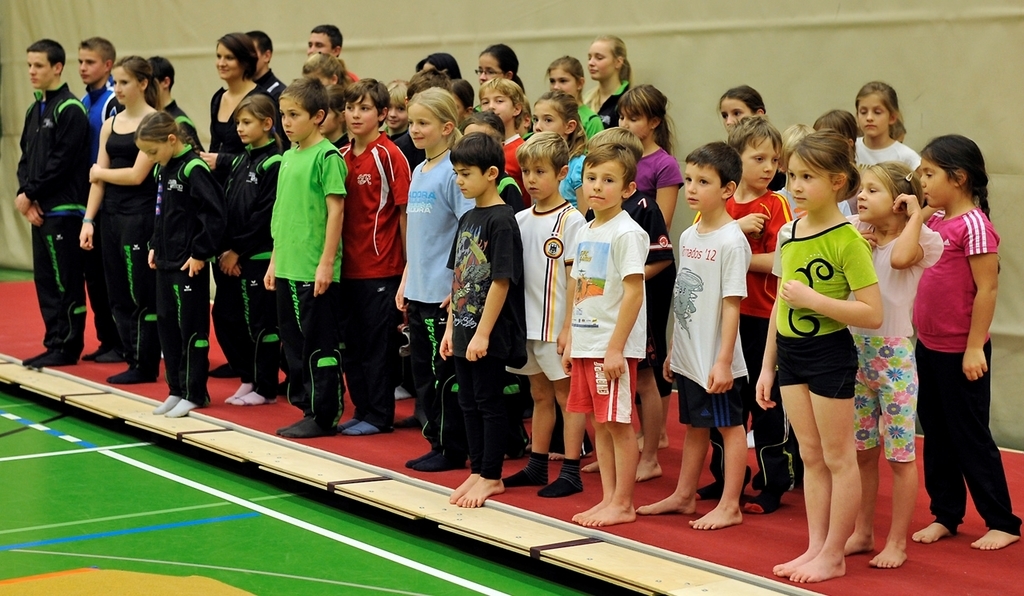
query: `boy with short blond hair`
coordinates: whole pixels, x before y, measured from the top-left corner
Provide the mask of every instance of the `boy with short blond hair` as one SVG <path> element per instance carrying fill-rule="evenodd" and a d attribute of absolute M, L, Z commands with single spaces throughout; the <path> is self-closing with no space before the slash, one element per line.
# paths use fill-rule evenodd
<path fill-rule="evenodd" d="M 294 146 L 282 155 L 271 225 L 274 248 L 265 281 L 268 290 L 276 291 L 280 335 L 289 372 L 288 398 L 290 403 L 303 411 L 303 419 L 276 432 L 290 438 L 310 438 L 335 434 L 341 408 L 342 390 L 338 312 L 342 253 L 340 246 L 345 195 L 346 164 L 336 148 L 320 134 L 319 128 L 328 107 L 327 92 L 317 79 L 297 79 L 285 89 L 280 98 L 283 127 Z"/>
<path fill-rule="evenodd" d="M 535 202 L 532 208 L 521 211 L 516 215 L 524 246 L 524 278 L 527 324 L 527 364 L 519 369 L 509 369 L 515 374 L 528 376 L 533 400 L 532 448 L 527 467 L 504 480 L 505 487 L 542 486 L 539 496 L 560 497 L 581 492 L 583 488 L 579 473 L 580 452 L 586 421 L 584 415 L 564 413 L 571 381 L 562 368 L 559 350 L 564 347 L 569 331 L 569 320 L 566 305 L 568 273 L 574 262 L 578 232 L 586 223 L 580 212 L 560 195 L 557 187 L 568 171 L 569 150 L 565 142 L 556 132 L 536 134 L 518 149 L 517 156 L 523 171 L 524 183 L 531 191 Z M 556 423 L 556 408 L 562 408 L 564 416 L 565 458 L 559 479 L 548 487 L 548 456 Z"/>
<path fill-rule="evenodd" d="M 520 367 L 526 363 L 523 276 L 523 245 L 514 213 L 499 197 L 496 182 L 503 166 L 504 156 L 500 144 L 486 134 L 473 133 L 465 136 L 452 149 L 450 157 L 461 192 L 465 198 L 474 200 L 476 206 L 461 216 L 447 266 L 454 271 L 447 327 L 439 349 L 443 358 L 454 357 L 459 401 L 465 419 L 471 474 L 452 494 L 449 502 L 462 507 L 481 507 L 489 497 L 505 492 L 501 474 L 506 442 L 506 418 L 504 384 L 506 366 Z"/>
<path fill-rule="evenodd" d="M 597 146 L 585 158 L 582 189 L 596 218 L 579 233 L 577 253 L 571 274 L 576 286 L 571 299 L 571 333 L 562 357 L 563 369 L 573 377 L 566 411 L 591 415 L 596 429 L 596 442 L 603 492 L 601 503 L 573 517 L 574 522 L 591 528 L 635 521 L 635 512 L 632 500 L 638 461 L 636 436 L 631 423 L 632 403 L 636 388 L 637 366 L 646 351 L 646 324 L 644 282 L 644 267 L 649 247 L 648 235 L 622 208 L 622 202 L 635 191 L 636 152 L 623 144 L 614 143 Z"/>
<path fill-rule="evenodd" d="M 513 81 L 500 77 L 488 81 L 482 85 L 479 91 L 481 110 L 493 112 L 499 116 L 504 126 L 504 136 L 505 170 L 516 182 L 522 192 L 524 203 L 527 207 L 533 204 L 529 194 L 523 186 L 523 180 L 520 166 L 516 158 L 516 152 L 524 141 L 519 132 L 526 114 L 527 98 L 522 88 Z"/>
<path fill-rule="evenodd" d="M 343 258 L 342 265 L 342 309 L 345 317 L 344 356 L 347 384 L 355 410 L 353 417 L 338 427 L 342 435 L 363 436 L 392 431 L 394 422 L 394 381 L 399 365 L 397 330 L 402 318 L 393 298 L 398 291 L 405 265 L 406 208 L 410 181 L 409 165 L 401 151 L 380 130 L 391 102 L 391 97 L 384 83 L 368 78 L 356 82 L 346 90 L 345 118 L 350 142 L 339 149 L 347 165 L 345 213 L 342 235 Z"/>
<path fill-rule="evenodd" d="M 691 208 L 702 213 L 699 222 L 682 233 L 679 241 L 680 265 L 675 285 L 673 308 L 675 318 L 671 356 L 665 363 L 663 373 L 666 380 L 676 380 L 680 404 L 680 421 L 687 426 L 681 469 L 676 490 L 664 500 L 638 509 L 639 514 L 690 513 L 696 512 L 696 491 L 700 473 L 710 442 L 710 429 L 717 428 L 724 438 L 725 467 L 724 490 L 718 505 L 710 513 L 689 524 L 695 529 L 707 530 L 718 529 L 742 523 L 739 499 L 742 492 L 746 453 L 743 404 L 740 389 L 746 379 L 747 371 L 738 335 L 741 300 L 747 295 L 746 277 L 751 251 L 739 226 L 726 210 L 726 202 L 733 194 L 743 171 L 739 155 L 725 143 L 717 142 L 700 147 L 687 156 L 684 176 L 687 202 Z"/>

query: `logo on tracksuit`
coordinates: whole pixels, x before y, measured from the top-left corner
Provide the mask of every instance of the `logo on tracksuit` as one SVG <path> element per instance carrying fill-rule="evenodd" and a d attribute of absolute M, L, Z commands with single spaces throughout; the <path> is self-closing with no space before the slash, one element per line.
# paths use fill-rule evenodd
<path fill-rule="evenodd" d="M 168 180 L 167 185 L 168 190 L 172 191 L 183 192 L 184 188 L 182 184 L 177 181 L 177 180 L 172 178 Z"/>

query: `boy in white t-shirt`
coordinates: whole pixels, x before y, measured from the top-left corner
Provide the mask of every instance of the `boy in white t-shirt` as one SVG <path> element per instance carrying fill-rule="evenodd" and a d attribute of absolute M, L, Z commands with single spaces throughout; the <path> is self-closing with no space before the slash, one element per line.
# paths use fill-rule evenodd
<path fill-rule="evenodd" d="M 579 472 L 580 453 L 586 422 L 585 415 L 564 412 L 570 389 L 570 379 L 561 366 L 561 353 L 569 333 L 569 319 L 566 299 L 569 271 L 576 255 L 577 235 L 586 222 L 581 213 L 560 195 L 558 187 L 568 170 L 569 151 L 566 142 L 557 133 L 547 132 L 534 135 L 516 151 L 526 189 L 534 200 L 533 207 L 516 213 L 524 248 L 524 285 L 526 301 L 527 339 L 527 365 L 520 369 L 509 369 L 512 373 L 529 376 L 534 405 L 532 424 L 532 446 L 530 458 L 524 469 L 502 480 L 506 488 L 522 486 L 544 486 L 548 484 L 548 455 L 556 420 L 555 407 L 563 408 L 565 457 L 559 478 L 537 494 L 547 497 L 562 497 L 581 492 L 583 488 Z"/>
<path fill-rule="evenodd" d="M 584 161 L 583 189 L 596 218 L 581 230 L 571 276 L 576 281 L 571 306 L 571 334 L 562 357 L 564 371 L 572 376 L 567 412 L 590 414 L 595 425 L 597 454 L 601 472 L 603 495 L 601 502 L 592 508 L 573 517 L 574 522 L 590 527 L 607 526 L 634 521 L 633 492 L 639 456 L 635 433 L 631 423 L 632 401 L 636 391 L 637 365 L 646 352 L 646 329 L 644 269 L 650 242 L 646 233 L 622 209 L 622 202 L 634 192 L 637 157 L 631 147 L 613 142 L 594 148 Z"/>
<path fill-rule="evenodd" d="M 679 266 L 673 301 L 675 320 L 670 360 L 666 361 L 663 372 L 667 380 L 676 379 L 680 403 L 680 421 L 687 426 L 680 474 L 676 490 L 666 499 L 638 509 L 638 513 L 648 515 L 667 513 L 696 513 L 696 491 L 701 469 L 710 443 L 710 429 L 719 428 L 724 442 L 724 486 L 719 505 L 699 519 L 689 522 L 694 529 L 714 530 L 742 523 L 740 503 L 747 454 L 741 384 L 746 381 L 747 372 L 739 337 L 740 303 L 747 293 L 746 275 L 751 259 L 751 249 L 742 230 L 726 209 L 726 201 L 733 195 L 744 169 L 739 154 L 726 143 L 716 142 L 698 148 L 687 156 L 684 179 L 688 205 L 701 213 L 699 221 L 682 233 L 679 243 Z"/>

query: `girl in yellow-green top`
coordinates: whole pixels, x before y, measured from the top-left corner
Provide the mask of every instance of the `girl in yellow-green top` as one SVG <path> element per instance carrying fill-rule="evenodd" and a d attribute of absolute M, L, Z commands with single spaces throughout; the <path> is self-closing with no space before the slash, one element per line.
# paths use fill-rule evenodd
<path fill-rule="evenodd" d="M 566 55 L 557 59 L 550 64 L 546 73 L 550 91 L 561 91 L 571 96 L 578 105 L 578 115 L 587 139 L 604 130 L 604 126 L 596 112 L 583 101 L 582 93 L 585 83 L 585 77 L 582 64 L 574 57 Z"/>
<path fill-rule="evenodd" d="M 819 131 L 803 139 L 796 146 L 788 164 L 789 185 L 797 204 L 807 215 L 781 228 L 773 272 L 781 281 L 772 314 L 762 367 L 756 388 L 757 402 L 764 408 L 776 407 L 770 396 L 777 369 L 784 407 L 798 439 L 805 467 L 804 484 L 809 536 L 808 549 L 794 560 L 774 566 L 774 573 L 798 583 L 822 581 L 845 574 L 844 548 L 853 531 L 861 494 L 854 439 L 850 431 L 854 415 L 854 389 L 858 363 L 856 350 L 847 325 L 873 329 L 882 324 L 882 302 L 869 245 L 839 211 L 838 202 L 859 187 L 859 173 L 849 158 L 848 142 L 832 131 Z"/>
<path fill-rule="evenodd" d="M 599 115 L 604 128 L 618 127 L 619 114 L 617 107 L 619 98 L 629 89 L 631 69 L 627 56 L 625 43 L 616 36 L 609 35 L 596 38 L 590 47 L 588 54 L 588 68 L 591 78 L 599 84 L 588 96 L 585 103 Z"/>

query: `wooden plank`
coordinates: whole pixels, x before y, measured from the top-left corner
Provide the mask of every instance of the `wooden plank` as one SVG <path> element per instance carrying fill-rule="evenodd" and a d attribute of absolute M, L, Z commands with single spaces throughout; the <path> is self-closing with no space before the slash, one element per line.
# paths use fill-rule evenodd
<path fill-rule="evenodd" d="M 20 365 L 12 363 L 2 363 L 0 367 L 0 381 L 18 385 L 25 389 L 49 398 L 60 400 L 66 396 L 75 395 L 100 394 L 104 392 L 91 386 L 61 377 L 54 376 L 38 370 L 26 368 Z"/>
<path fill-rule="evenodd" d="M 140 416 L 146 414 L 151 415 L 153 405 L 126 397 L 107 393 L 100 394 L 69 396 L 65 398 L 66 403 L 85 409 L 102 416 L 112 419 L 124 418 L 128 415 Z"/>
<path fill-rule="evenodd" d="M 606 581 L 635 590 L 639 589 L 645 592 L 662 594 L 681 589 L 701 586 L 725 580 L 723 576 L 648 554 L 631 550 L 608 543 L 594 544 L 542 551 L 540 559 L 545 561 L 554 562 Z"/>
<path fill-rule="evenodd" d="M 227 432 L 200 434 L 187 434 L 183 436 L 184 442 L 189 443 L 234 457 L 253 462 L 270 471 L 327 490 L 329 483 L 374 478 L 378 475 L 310 453 L 288 447 L 258 436 L 232 431 Z"/>
<path fill-rule="evenodd" d="M 382 508 L 411 519 L 419 519 L 456 507 L 449 504 L 447 495 L 439 493 L 393 480 L 339 485 L 334 488 L 336 493 Z"/>
<path fill-rule="evenodd" d="M 693 586 L 667 592 L 673 596 L 768 596 L 786 593 L 746 583 L 733 579 L 724 579 L 717 582 L 711 582 L 698 586 Z"/>
<path fill-rule="evenodd" d="M 443 510 L 428 514 L 427 518 L 438 523 L 441 528 L 467 537 L 485 541 L 498 547 L 529 555 L 531 548 L 535 547 L 585 538 L 585 535 L 554 527 L 544 523 L 523 518 L 488 507 L 469 509 L 449 505 Z"/>
<path fill-rule="evenodd" d="M 217 425 L 189 417 L 177 418 L 168 418 L 164 416 L 152 414 L 151 408 L 143 412 L 127 413 L 122 414 L 127 424 L 160 434 L 176 440 L 180 439 L 179 433 L 212 430 L 219 430 L 223 428 Z M 237 458 L 232 458 L 238 461 L 245 461 Z"/>

